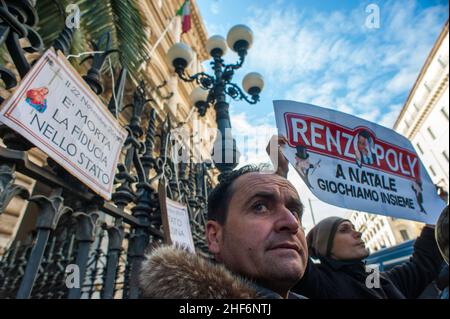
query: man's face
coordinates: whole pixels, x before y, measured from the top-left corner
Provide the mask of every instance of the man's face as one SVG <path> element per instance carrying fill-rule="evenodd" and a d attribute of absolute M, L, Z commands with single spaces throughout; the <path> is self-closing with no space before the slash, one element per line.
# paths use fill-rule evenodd
<path fill-rule="evenodd" d="M 227 218 L 224 227 L 213 221 L 208 222 L 207 232 L 209 247 L 219 261 L 232 271 L 258 281 L 266 287 L 280 293 L 288 291 L 303 275 L 307 262 L 307 247 L 304 232 L 301 226 L 301 203 L 295 188 L 285 179 L 277 175 L 257 173 L 248 173 L 238 178 L 232 185 L 233 194 L 229 202 Z"/>
<path fill-rule="evenodd" d="M 345 221 L 339 225 L 334 239 L 331 253 L 333 258 L 339 260 L 360 260 L 366 258 L 369 254 L 369 252 L 365 245 L 364 241 L 361 238 L 361 232 L 356 231 L 352 223 Z"/>
<path fill-rule="evenodd" d="M 366 138 L 362 136 L 359 136 L 358 139 L 358 150 L 365 155 L 369 154 L 368 153 L 368 142 Z"/>

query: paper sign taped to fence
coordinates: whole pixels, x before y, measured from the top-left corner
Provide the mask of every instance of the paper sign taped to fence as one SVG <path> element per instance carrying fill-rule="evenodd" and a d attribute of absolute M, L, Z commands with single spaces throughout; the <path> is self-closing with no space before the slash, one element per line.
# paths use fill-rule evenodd
<path fill-rule="evenodd" d="M 84 81 L 62 55 L 58 55 L 52 50 L 48 50 L 27 74 L 15 92 L 0 111 L 0 121 L 19 133 L 47 154 L 54 160 L 82 182 L 104 198 L 110 200 L 115 172 L 120 153 L 127 134 L 96 95 L 90 89 Z"/>
<path fill-rule="evenodd" d="M 190 224 L 189 214 L 186 206 L 179 203 L 166 198 L 167 212 L 167 222 L 168 220 L 170 239 L 172 244 L 186 248 L 189 252 L 195 253 L 195 248 L 192 235 Z"/>
<path fill-rule="evenodd" d="M 409 140 L 392 130 L 348 114 L 307 104 L 290 101 L 273 101 L 279 135 L 285 135 L 289 143 L 283 149 L 284 154 L 313 194 L 323 201 L 333 205 L 354 210 L 435 224 L 445 204 L 437 194 L 436 188 Z"/>

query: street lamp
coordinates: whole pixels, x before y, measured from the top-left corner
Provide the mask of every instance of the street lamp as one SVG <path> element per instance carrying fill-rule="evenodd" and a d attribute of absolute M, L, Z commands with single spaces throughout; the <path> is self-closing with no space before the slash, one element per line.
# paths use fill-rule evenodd
<path fill-rule="evenodd" d="M 232 81 L 235 71 L 242 67 L 246 56 L 253 43 L 253 32 L 246 25 L 235 25 L 228 33 L 226 41 L 221 35 L 215 35 L 209 38 L 206 44 L 207 51 L 213 59 L 211 63 L 214 75 L 201 72 L 191 76 L 186 73 L 186 69 L 193 60 L 193 50 L 184 43 L 176 43 L 168 52 L 168 57 L 180 79 L 187 82 L 195 82 L 200 86 L 191 91 L 191 102 L 197 109 L 200 116 L 204 116 L 210 106 L 214 105 L 216 112 L 216 120 L 219 132 L 214 145 L 213 158 L 215 165 L 221 173 L 231 171 L 238 165 L 239 153 L 236 146 L 236 142 L 231 133 L 231 125 L 229 113 L 229 104 L 226 100 L 227 95 L 236 100 L 244 100 L 250 104 L 256 104 L 259 100 L 259 96 L 264 86 L 263 77 L 258 73 L 249 73 L 244 77 L 242 85 L 244 91 Z M 235 64 L 226 64 L 222 58 L 226 54 L 228 47 L 239 55 L 239 61 Z"/>

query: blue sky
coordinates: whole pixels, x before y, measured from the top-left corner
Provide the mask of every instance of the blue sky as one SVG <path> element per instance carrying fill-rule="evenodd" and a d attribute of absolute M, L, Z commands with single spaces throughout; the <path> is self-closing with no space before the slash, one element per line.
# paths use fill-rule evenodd
<path fill-rule="evenodd" d="M 243 154 L 242 163 L 269 161 L 263 149 L 270 135 L 276 131 L 272 101 L 278 99 L 289 99 L 335 109 L 361 117 L 388 127 L 392 127 L 431 49 L 448 17 L 449 2 L 434 0 L 423 1 L 405 0 L 398 1 L 266 0 L 196 0 L 207 28 L 209 35 L 219 34 L 225 36 L 234 24 L 247 24 L 254 31 L 255 41 L 243 69 L 236 74 L 235 81 L 239 84 L 245 74 L 252 71 L 260 72 L 265 78 L 266 85 L 259 104 L 253 106 L 238 102 L 231 101 L 232 126 Z M 305 198 L 311 198 L 321 216 L 329 215 L 333 207 L 322 204 L 305 188 L 294 173 L 289 173 L 291 178 Z M 368 14 L 365 8 L 370 4 L 376 4 L 380 10 L 380 28 L 370 30 L 365 24 Z M 226 56 L 226 61 L 233 62 L 237 57 L 230 51 Z M 312 221 L 306 220 L 307 229 Z"/>

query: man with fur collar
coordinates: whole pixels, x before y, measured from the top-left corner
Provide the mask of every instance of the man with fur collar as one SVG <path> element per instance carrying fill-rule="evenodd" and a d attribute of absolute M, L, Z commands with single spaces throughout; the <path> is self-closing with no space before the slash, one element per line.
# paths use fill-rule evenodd
<path fill-rule="evenodd" d="M 209 249 L 215 259 L 214 263 L 201 257 L 173 247 L 164 247 L 156 249 L 148 256 L 141 273 L 141 282 L 142 296 L 146 298 L 299 298 L 305 298 L 289 291 L 302 278 L 308 259 L 308 253 L 304 231 L 301 224 L 303 209 L 298 193 L 290 182 L 279 175 L 264 173 L 254 166 L 246 166 L 223 177 L 208 199 L 208 222 L 206 226 L 206 235 Z"/>

